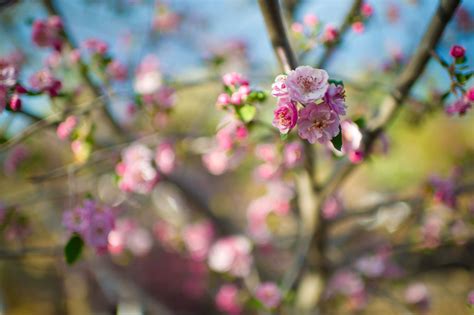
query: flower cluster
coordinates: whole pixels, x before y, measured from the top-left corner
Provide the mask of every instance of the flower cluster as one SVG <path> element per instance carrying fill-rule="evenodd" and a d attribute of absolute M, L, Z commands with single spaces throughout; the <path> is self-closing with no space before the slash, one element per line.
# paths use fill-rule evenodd
<path fill-rule="evenodd" d="M 272 282 L 264 282 L 257 287 L 255 291 L 255 297 L 268 309 L 273 309 L 279 306 L 282 300 L 282 294 L 280 290 L 276 284 Z"/>
<path fill-rule="evenodd" d="M 45 20 L 36 20 L 33 22 L 32 33 L 32 39 L 35 44 L 40 47 L 51 47 L 57 51 L 61 51 L 63 44 L 63 24 L 61 19 L 57 16 L 52 16 Z"/>
<path fill-rule="evenodd" d="M 52 97 L 57 96 L 62 87 L 61 81 L 56 78 L 49 69 L 42 69 L 31 76 L 29 80 L 31 87 L 35 90 L 40 93 L 48 93 Z"/>
<path fill-rule="evenodd" d="M 120 189 L 126 192 L 133 192 L 143 194 L 149 193 L 154 188 L 160 177 L 160 172 L 164 174 L 168 174 L 174 170 L 176 158 L 174 149 L 171 143 L 163 142 L 156 147 L 155 156 L 152 150 L 143 144 L 135 143 L 126 148 L 122 152 L 122 160 L 116 167 L 116 171 L 119 176 L 119 185 Z"/>
<path fill-rule="evenodd" d="M 96 201 L 90 200 L 85 200 L 81 206 L 78 206 L 71 210 L 64 212 L 63 219 L 63 224 L 70 233 L 79 235 L 85 242 L 88 245 L 95 248 L 101 254 L 107 250 L 109 233 L 112 231 L 115 225 L 115 214 L 113 209 L 111 208 L 99 205 Z"/>
<path fill-rule="evenodd" d="M 281 134 L 287 134 L 298 124 L 298 134 L 302 138 L 313 144 L 317 142 L 325 145 L 340 133 L 340 115 L 346 115 L 345 92 L 343 85 L 330 82 L 329 77 L 326 71 L 321 69 L 316 69 L 309 66 L 300 66 L 286 75 L 281 75 L 276 78 L 275 82 L 272 86 L 272 95 L 278 98 L 277 108 L 274 112 L 274 116 L 273 125 L 279 129 Z M 298 110 L 298 103 L 303 107 Z"/>
<path fill-rule="evenodd" d="M 235 236 L 231 236 L 219 239 L 213 244 L 210 250 L 208 260 L 209 267 L 214 271 L 222 273 L 227 273 L 236 277 L 245 277 L 250 273 L 253 260 L 251 253 L 252 247 L 250 240 L 243 236 L 237 235 Z"/>
<path fill-rule="evenodd" d="M 117 220 L 115 227 L 108 235 L 108 251 L 112 254 L 117 255 L 123 253 L 125 249 L 136 256 L 143 256 L 149 253 L 153 244 L 153 240 L 150 232 L 146 229 L 140 226 L 137 221 L 131 218 L 124 218 Z"/>

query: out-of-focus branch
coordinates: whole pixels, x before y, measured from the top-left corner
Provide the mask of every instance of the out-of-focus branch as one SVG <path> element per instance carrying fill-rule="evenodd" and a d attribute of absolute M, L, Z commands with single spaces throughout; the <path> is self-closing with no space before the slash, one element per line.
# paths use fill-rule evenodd
<path fill-rule="evenodd" d="M 95 97 L 98 97 L 105 94 L 101 87 L 95 84 L 89 74 L 87 67 L 81 58 L 77 62 L 78 66 L 80 75 L 83 80 L 89 89 L 91 90 Z M 104 98 L 105 106 L 103 107 L 104 117 L 116 135 L 122 138 L 127 138 L 126 134 L 122 127 L 116 122 L 111 113 L 109 107 L 109 100 Z M 55 5 L 53 0 L 43 0 L 44 5 L 50 15 L 54 15 L 58 16 L 62 19 L 64 24 L 64 18 L 59 11 Z M 67 29 L 66 25 L 64 25 L 64 35 L 66 44 L 71 50 L 77 48 L 77 45 L 74 40 L 70 33 Z"/>
<path fill-rule="evenodd" d="M 341 42 L 348 29 L 349 29 L 352 23 L 353 19 L 360 11 L 361 6 L 364 0 L 354 0 L 351 7 L 344 20 L 339 30 L 339 40 L 335 43 L 328 47 L 324 52 L 321 58 L 316 67 L 319 68 L 324 68 L 336 50 L 338 46 Z"/>
<path fill-rule="evenodd" d="M 0 249 L 0 259 L 24 259 L 31 256 L 56 257 L 62 256 L 62 248 L 58 247 L 32 247 L 30 248 L 24 248 L 16 250 Z"/>

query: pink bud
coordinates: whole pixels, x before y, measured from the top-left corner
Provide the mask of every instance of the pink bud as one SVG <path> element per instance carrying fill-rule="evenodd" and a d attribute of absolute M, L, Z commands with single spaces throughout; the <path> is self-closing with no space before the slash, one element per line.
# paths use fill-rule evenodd
<path fill-rule="evenodd" d="M 304 29 L 304 26 L 300 23 L 296 22 L 291 25 L 291 27 L 292 31 L 296 33 L 303 33 Z"/>
<path fill-rule="evenodd" d="M 467 91 L 466 96 L 469 101 L 474 102 L 474 87 L 472 87 Z"/>
<path fill-rule="evenodd" d="M 240 105 L 242 102 L 242 95 L 238 92 L 234 92 L 231 97 L 231 103 L 235 105 Z"/>
<path fill-rule="evenodd" d="M 349 156 L 349 159 L 352 163 L 357 164 L 362 162 L 364 158 L 364 154 L 363 152 L 359 150 L 355 150 L 355 151 L 350 152 L 348 158 Z"/>
<path fill-rule="evenodd" d="M 366 18 L 372 16 L 373 12 L 373 7 L 371 5 L 367 3 L 363 3 L 361 7 L 361 14 Z"/>
<path fill-rule="evenodd" d="M 26 88 L 19 84 L 18 83 L 15 87 L 15 89 L 16 93 L 21 94 L 26 94 L 28 92 Z"/>
<path fill-rule="evenodd" d="M 226 93 L 221 93 L 218 97 L 217 101 L 217 105 L 219 106 L 223 106 L 227 105 L 231 103 L 231 97 Z"/>
<path fill-rule="evenodd" d="M 359 21 L 352 24 L 352 29 L 355 33 L 360 34 L 362 34 L 364 32 L 365 28 L 363 23 Z"/>
<path fill-rule="evenodd" d="M 453 58 L 457 59 L 459 58 L 463 58 L 465 55 L 466 50 L 465 49 L 463 46 L 457 45 L 453 45 L 450 50 L 450 54 Z"/>
<path fill-rule="evenodd" d="M 18 95 L 19 94 L 15 94 L 11 97 L 10 104 L 10 108 L 14 111 L 20 111 L 21 109 L 22 104 L 21 100 Z"/>
<path fill-rule="evenodd" d="M 304 16 L 304 23 L 309 26 L 312 27 L 316 26 L 318 23 L 319 22 L 317 16 L 313 14 L 308 14 Z"/>

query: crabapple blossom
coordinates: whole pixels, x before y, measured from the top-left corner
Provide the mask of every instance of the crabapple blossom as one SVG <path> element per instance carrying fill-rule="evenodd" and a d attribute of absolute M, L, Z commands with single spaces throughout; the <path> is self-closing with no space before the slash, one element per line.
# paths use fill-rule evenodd
<path fill-rule="evenodd" d="M 338 29 L 331 25 L 327 25 L 324 30 L 322 40 L 325 44 L 330 45 L 337 41 L 339 38 L 339 33 Z"/>
<path fill-rule="evenodd" d="M 288 89 L 289 97 L 293 100 L 297 101 L 305 105 L 312 103 L 322 98 L 325 94 L 329 86 L 328 81 L 328 75 L 325 70 L 313 68 L 309 66 L 301 66 L 289 72 L 286 83 Z"/>
<path fill-rule="evenodd" d="M 57 128 L 56 133 L 59 139 L 64 140 L 69 137 L 72 132 L 77 125 L 78 124 L 78 120 L 76 116 L 68 116 L 64 121 L 59 124 Z"/>
<path fill-rule="evenodd" d="M 35 89 L 41 92 L 46 92 L 53 97 L 58 95 L 60 89 L 61 89 L 62 85 L 61 81 L 55 78 L 51 72 L 47 69 L 44 69 L 37 72 L 30 77 L 30 83 L 33 89 Z"/>
<path fill-rule="evenodd" d="M 12 111 L 20 111 L 22 106 L 22 102 L 17 93 L 14 93 L 10 99 L 10 107 Z"/>
<path fill-rule="evenodd" d="M 464 58 L 466 51 L 466 50 L 463 46 L 459 45 L 453 45 L 450 50 L 450 54 L 453 58 L 457 59 Z"/>
<path fill-rule="evenodd" d="M 236 72 L 232 72 L 223 75 L 222 80 L 224 84 L 225 85 L 229 87 L 233 87 L 249 85 L 249 81 L 241 74 Z"/>
<path fill-rule="evenodd" d="M 183 229 L 182 236 L 184 243 L 192 258 L 198 260 L 203 260 L 207 257 L 212 241 L 214 237 L 214 228 L 211 222 L 207 221 L 198 222 L 187 226 Z"/>
<path fill-rule="evenodd" d="M 14 86 L 17 82 L 17 74 L 18 76 L 17 70 L 14 66 L 8 63 L 2 64 L 0 62 L 0 85 L 1 87 L 10 88 Z"/>
<path fill-rule="evenodd" d="M 469 306 L 472 306 L 470 307 L 474 306 L 474 290 L 473 290 L 469 292 L 468 295 L 467 299 Z"/>
<path fill-rule="evenodd" d="M 104 55 L 107 53 L 108 47 L 107 43 L 99 39 L 95 38 L 91 38 L 86 40 L 82 43 L 82 44 L 85 49 L 94 54 Z"/>
<path fill-rule="evenodd" d="M 282 298 L 282 294 L 280 290 L 276 284 L 272 282 L 267 282 L 259 284 L 255 291 L 255 297 L 267 308 L 272 309 L 277 307 L 281 302 Z"/>
<path fill-rule="evenodd" d="M 275 78 L 275 82 L 272 85 L 272 90 L 271 95 L 275 97 L 284 98 L 288 97 L 288 91 L 286 83 L 287 77 L 287 75 L 279 75 Z"/>
<path fill-rule="evenodd" d="M 471 87 L 466 93 L 466 97 L 468 101 L 473 102 L 474 102 L 474 87 Z"/>
<path fill-rule="evenodd" d="M 289 169 L 293 168 L 301 164 L 303 160 L 303 145 L 299 142 L 297 141 L 296 141 L 285 144 L 283 152 L 283 162 L 285 167 Z"/>
<path fill-rule="evenodd" d="M 445 108 L 445 112 L 449 115 L 451 116 L 457 114 L 461 116 L 465 115 L 466 113 L 472 106 L 468 99 L 464 97 L 461 97 Z"/>
<path fill-rule="evenodd" d="M 141 62 L 137 68 L 135 75 L 134 89 L 136 93 L 144 95 L 151 94 L 155 92 L 159 89 L 162 84 L 162 75 L 160 71 L 160 67 L 158 59 L 153 55 L 147 55 Z"/>
<path fill-rule="evenodd" d="M 405 292 L 405 299 L 406 303 L 412 305 L 421 310 L 425 311 L 429 308 L 430 302 L 430 298 L 428 289 L 422 282 L 418 282 L 412 284 L 408 286 Z"/>
<path fill-rule="evenodd" d="M 339 133 L 339 117 L 326 103 L 317 105 L 315 104 L 311 104 L 300 110 L 300 116 L 298 122 L 298 133 L 300 137 L 307 140 L 312 144 L 318 142 L 323 144 L 329 141 Z"/>
<path fill-rule="evenodd" d="M 361 14 L 366 18 L 368 18 L 372 16 L 373 14 L 373 9 L 372 5 L 371 5 L 366 2 L 364 2 L 361 6 Z"/>
<path fill-rule="evenodd" d="M 338 115 L 344 115 L 346 114 L 345 93 L 344 86 L 331 83 L 328 88 L 324 96 L 323 100 L 328 104 L 331 109 L 335 111 Z"/>
<path fill-rule="evenodd" d="M 215 148 L 202 156 L 202 161 L 204 165 L 211 174 L 216 175 L 220 175 L 224 173 L 229 167 L 230 162 L 230 158 L 225 150 L 219 148 Z"/>
<path fill-rule="evenodd" d="M 116 60 L 112 60 L 107 66 L 106 71 L 109 76 L 113 79 L 119 81 L 123 81 L 127 79 L 128 72 L 126 66 Z"/>
<path fill-rule="evenodd" d="M 278 108 L 274 112 L 274 118 L 272 124 L 274 127 L 278 128 L 281 134 L 286 134 L 293 129 L 296 125 L 298 117 L 298 111 L 295 103 L 290 100 L 285 98 L 281 98 L 278 102 Z"/>
<path fill-rule="evenodd" d="M 239 289 L 233 284 L 224 284 L 219 290 L 216 295 L 215 300 L 216 305 L 217 309 L 230 315 L 239 315 L 242 311 L 242 307 L 239 300 Z"/>
<path fill-rule="evenodd" d="M 30 154 L 27 148 L 23 145 L 18 145 L 14 147 L 13 147 L 8 153 L 3 163 L 3 168 L 6 175 L 13 175 L 17 170 L 20 166 L 23 161 L 27 159 L 30 155 Z"/>
<path fill-rule="evenodd" d="M 176 165 L 176 154 L 174 148 L 172 144 L 168 142 L 163 142 L 157 146 L 155 153 L 155 162 L 159 170 L 164 174 L 169 174 L 175 169 Z"/>
<path fill-rule="evenodd" d="M 37 46 L 42 47 L 51 47 L 58 51 L 60 51 L 62 47 L 63 40 L 62 36 L 63 28 L 63 24 L 59 16 L 52 16 L 45 20 L 36 20 L 33 22 L 32 33 L 32 40 Z"/>
<path fill-rule="evenodd" d="M 217 272 L 229 273 L 230 274 L 237 277 L 244 277 L 249 274 L 253 259 L 251 254 L 252 246 L 249 240 L 245 236 L 237 235 L 235 236 L 231 236 L 219 239 L 210 249 L 208 261 L 209 267 L 213 270 Z"/>
<path fill-rule="evenodd" d="M 343 206 L 342 201 L 338 195 L 333 195 L 328 198 L 324 204 L 323 208 L 322 206 L 322 211 L 323 217 L 329 220 L 335 218 L 341 214 L 343 210 Z"/>
<path fill-rule="evenodd" d="M 352 29 L 356 34 L 360 34 L 364 33 L 365 27 L 363 22 L 359 21 L 355 22 L 351 25 Z"/>
<path fill-rule="evenodd" d="M 315 27 L 319 22 L 317 16 L 313 14 L 306 14 L 303 19 L 304 23 L 308 26 L 311 27 Z"/>

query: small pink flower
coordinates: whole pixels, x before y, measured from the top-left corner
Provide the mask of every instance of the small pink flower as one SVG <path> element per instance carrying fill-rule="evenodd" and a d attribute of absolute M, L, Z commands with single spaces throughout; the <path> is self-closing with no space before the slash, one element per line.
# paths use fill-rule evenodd
<path fill-rule="evenodd" d="M 207 221 L 202 221 L 186 226 L 183 232 L 183 240 L 187 249 L 190 253 L 192 258 L 198 260 L 203 260 L 206 258 L 210 248 L 212 240 L 214 237 L 214 228 L 211 222 Z"/>
<path fill-rule="evenodd" d="M 288 97 L 288 91 L 286 83 L 287 77 L 286 75 L 279 75 L 275 78 L 275 82 L 272 85 L 272 93 L 271 91 L 272 96 L 277 97 L 285 98 Z"/>
<path fill-rule="evenodd" d="M 230 87 L 234 87 L 238 85 L 249 85 L 249 83 L 247 79 L 241 74 L 236 72 L 231 72 L 233 73 L 228 73 L 223 76 L 222 78 L 223 84 Z"/>
<path fill-rule="evenodd" d="M 78 122 L 77 117 L 75 116 L 70 116 L 65 119 L 65 121 L 60 123 L 57 128 L 56 133 L 58 137 L 62 140 L 64 140 L 69 137 L 72 132 L 76 126 Z"/>
<path fill-rule="evenodd" d="M 471 102 L 474 102 L 474 87 L 472 87 L 467 91 L 466 96 L 467 100 Z"/>
<path fill-rule="evenodd" d="M 449 115 L 451 116 L 457 114 L 461 116 L 465 115 L 466 113 L 472 106 L 469 101 L 465 98 L 461 97 L 447 107 L 445 108 L 445 112 Z"/>
<path fill-rule="evenodd" d="M 100 253 L 104 252 L 107 248 L 108 242 L 108 237 L 109 233 L 113 230 L 115 222 L 115 218 L 113 214 L 111 209 L 101 209 L 100 211 L 96 211 L 92 216 L 86 230 L 82 232 L 82 236 L 87 244 L 96 248 L 96 250 Z"/>
<path fill-rule="evenodd" d="M 317 141 L 322 144 L 326 143 L 329 141 L 339 133 L 339 119 L 336 113 L 330 109 L 328 105 L 323 103 L 318 105 L 314 104 L 308 106 L 300 110 L 300 116 L 298 122 L 298 133 L 301 138 L 307 140 L 313 144 Z"/>
<path fill-rule="evenodd" d="M 8 88 L 14 87 L 17 82 L 18 71 L 17 71 L 16 67 L 8 63 L 4 64 L 0 64 L 0 86 Z"/>
<path fill-rule="evenodd" d="M 364 33 L 365 27 L 363 22 L 359 21 L 352 23 L 352 29 L 356 34 L 360 34 Z"/>
<path fill-rule="evenodd" d="M 149 193 L 155 186 L 159 179 L 159 174 L 153 166 L 152 161 L 153 154 L 152 151 L 142 144 L 133 144 L 122 151 L 122 165 L 120 169 L 122 173 L 119 183 L 120 189 L 127 192 L 134 192 L 144 194 Z"/>
<path fill-rule="evenodd" d="M 295 23 L 292 23 L 291 28 L 293 32 L 301 34 L 304 32 L 304 28 L 303 24 L 297 22 L 293 22 Z"/>
<path fill-rule="evenodd" d="M 331 83 L 329 86 L 327 91 L 324 97 L 324 100 L 331 108 L 333 110 L 339 115 L 345 115 L 346 113 L 345 95 L 345 91 L 344 86 L 338 85 Z"/>
<path fill-rule="evenodd" d="M 316 101 L 322 98 L 325 94 L 329 86 L 328 81 L 328 75 L 325 70 L 313 68 L 309 66 L 300 66 L 289 73 L 286 82 L 290 98 L 305 105 Z"/>
<path fill-rule="evenodd" d="M 22 102 L 18 94 L 14 93 L 10 99 L 10 104 L 9 104 L 12 111 L 20 111 L 22 107 Z"/>
<path fill-rule="evenodd" d="M 269 163 L 273 163 L 277 162 L 278 154 L 278 152 L 276 146 L 272 143 L 264 143 L 262 144 L 258 144 L 255 148 L 255 154 L 257 158 L 265 162 Z"/>
<path fill-rule="evenodd" d="M 295 103 L 287 99 L 279 99 L 278 108 L 274 112 L 274 118 L 272 124 L 274 127 L 278 128 L 281 134 L 286 134 L 294 128 L 297 122 L 298 118 L 298 111 Z"/>
<path fill-rule="evenodd" d="M 343 206 L 342 201 L 338 195 L 333 195 L 328 198 L 324 204 L 322 211 L 323 217 L 329 220 L 333 219 L 340 215 L 341 214 L 343 210 Z"/>
<path fill-rule="evenodd" d="M 221 93 L 218 97 L 217 101 L 216 103 L 217 107 L 223 107 L 230 104 L 231 102 L 231 97 L 226 93 Z"/>
<path fill-rule="evenodd" d="M 21 165 L 29 156 L 30 154 L 27 148 L 23 145 L 18 145 L 14 147 L 7 153 L 7 154 L 3 163 L 3 168 L 6 175 L 13 175 Z"/>
<path fill-rule="evenodd" d="M 255 292 L 255 296 L 266 308 L 272 309 L 278 306 L 281 302 L 282 298 L 282 294 L 280 290 L 276 284 L 272 282 L 267 282 L 260 284 L 257 288 Z"/>
<path fill-rule="evenodd" d="M 33 89 L 39 90 L 41 92 L 47 92 L 51 97 L 57 96 L 62 86 L 62 82 L 56 79 L 50 71 L 46 69 L 37 72 L 30 77 L 30 83 Z"/>
<path fill-rule="evenodd" d="M 380 255 L 373 255 L 369 256 L 364 256 L 358 259 L 355 264 L 355 268 L 364 275 L 372 278 L 381 276 L 385 270 L 385 262 L 384 258 Z"/>
<path fill-rule="evenodd" d="M 35 20 L 33 24 L 32 31 L 32 39 L 35 44 L 40 47 L 51 47 L 58 51 L 60 51 L 62 47 L 63 37 L 62 39 L 63 25 L 61 19 L 57 16 L 52 16 L 46 20 Z"/>
<path fill-rule="evenodd" d="M 327 44 L 331 44 L 337 41 L 339 37 L 339 32 L 335 27 L 331 25 L 327 25 L 323 33 L 322 41 Z"/>
<path fill-rule="evenodd" d="M 156 10 L 160 13 L 153 18 L 152 27 L 154 30 L 168 33 L 176 30 L 179 26 L 181 22 L 181 16 L 178 14 L 169 10 L 168 8 L 164 8 L 164 10 Z"/>
<path fill-rule="evenodd" d="M 220 175 L 224 173 L 229 167 L 230 162 L 230 158 L 227 154 L 227 152 L 221 149 L 215 149 L 202 156 L 202 160 L 204 165 L 211 174 L 216 175 Z"/>
<path fill-rule="evenodd" d="M 218 310 L 226 313 L 230 315 L 239 315 L 242 311 L 242 307 L 239 300 L 239 290 L 235 285 L 231 284 L 224 284 L 219 290 L 215 298 L 215 302 Z"/>
<path fill-rule="evenodd" d="M 107 43 L 99 39 L 93 38 L 91 38 L 86 40 L 82 43 L 83 47 L 90 51 L 91 53 L 96 54 L 103 55 L 107 53 L 108 47 Z"/>
<path fill-rule="evenodd" d="M 422 283 L 417 282 L 419 283 L 414 283 L 412 284 L 406 289 L 405 294 L 405 299 L 406 303 L 411 304 L 417 307 L 422 310 L 426 310 L 429 308 L 430 300 L 429 293 L 427 287 Z"/>
<path fill-rule="evenodd" d="M 457 202 L 455 184 L 456 186 L 456 178 L 450 178 L 444 179 L 434 176 L 430 179 L 430 183 L 434 189 L 434 199 L 439 202 L 443 203 L 449 207 L 453 208 L 456 206 Z"/>
<path fill-rule="evenodd" d="M 366 18 L 368 18 L 372 16 L 373 14 L 373 7 L 369 4 L 365 2 L 364 2 L 361 7 L 361 14 Z"/>
<path fill-rule="evenodd" d="M 118 81 L 122 81 L 126 80 L 128 73 L 127 68 L 123 64 L 116 60 L 112 60 L 107 66 L 107 67 L 106 71 L 111 78 Z"/>
<path fill-rule="evenodd" d="M 457 45 L 453 45 L 450 50 L 450 54 L 453 58 L 457 59 L 459 58 L 463 58 L 465 55 L 466 50 L 463 46 Z"/>
<path fill-rule="evenodd" d="M 303 159 L 303 145 L 299 142 L 295 141 L 285 145 L 283 153 L 283 159 L 285 167 L 289 169 L 293 168 L 301 164 L 301 163 Z"/>
<path fill-rule="evenodd" d="M 313 14 L 306 14 L 303 19 L 304 23 L 308 26 L 311 27 L 315 27 L 319 22 L 317 16 Z"/>
<path fill-rule="evenodd" d="M 249 240 L 244 236 L 228 236 L 230 237 L 223 238 L 217 241 L 210 249 L 208 262 L 211 269 L 217 272 L 225 272 L 237 277 L 244 277 L 248 275 L 253 261 L 251 253 L 252 246 Z"/>
<path fill-rule="evenodd" d="M 472 306 L 470 307 L 474 306 L 474 290 L 473 290 L 471 291 L 470 291 L 468 295 L 468 300 L 467 298 L 469 306 Z"/>
<path fill-rule="evenodd" d="M 327 294 L 328 293 L 329 296 L 333 296 L 337 294 L 341 294 L 347 296 L 352 296 L 360 292 L 364 291 L 365 286 L 360 276 L 354 272 L 347 270 L 340 270 L 333 275 L 329 282 Z"/>
<path fill-rule="evenodd" d="M 156 150 L 155 157 L 155 162 L 161 172 L 165 174 L 169 174 L 175 169 L 176 165 L 176 156 L 174 148 L 172 144 L 168 142 L 164 142 L 159 145 Z"/>
<path fill-rule="evenodd" d="M 160 71 L 160 66 L 159 61 L 157 57 L 153 55 L 147 55 L 140 63 L 137 68 L 135 76 L 134 89 L 137 93 L 142 95 L 151 94 L 155 92 L 161 87 L 162 83 L 162 75 Z"/>
<path fill-rule="evenodd" d="M 71 64 L 77 64 L 79 61 L 81 57 L 81 53 L 79 49 L 75 49 L 71 51 L 70 50 L 69 56 L 69 60 Z"/>

